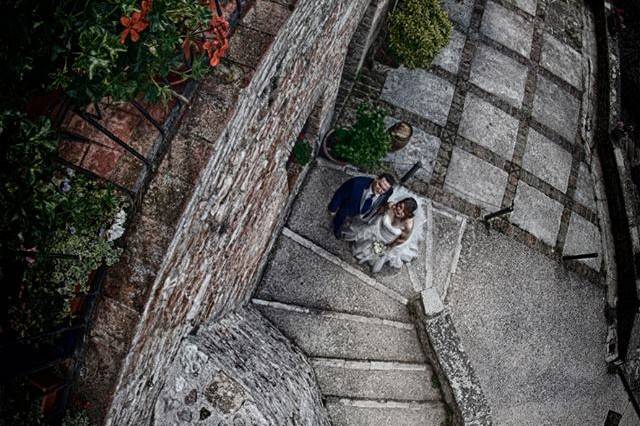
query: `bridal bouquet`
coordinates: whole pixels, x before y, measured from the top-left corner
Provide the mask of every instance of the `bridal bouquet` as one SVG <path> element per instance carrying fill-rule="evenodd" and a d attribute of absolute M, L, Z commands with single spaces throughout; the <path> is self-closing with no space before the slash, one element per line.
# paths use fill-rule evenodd
<path fill-rule="evenodd" d="M 374 241 L 372 244 L 372 251 L 377 255 L 379 255 L 383 253 L 385 249 L 385 244 L 380 241 Z"/>

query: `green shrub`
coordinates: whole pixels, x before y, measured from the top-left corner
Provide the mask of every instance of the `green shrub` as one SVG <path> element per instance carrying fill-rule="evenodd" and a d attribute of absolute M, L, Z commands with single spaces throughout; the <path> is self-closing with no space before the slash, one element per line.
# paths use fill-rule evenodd
<path fill-rule="evenodd" d="M 448 43 L 451 31 L 451 24 L 446 13 L 442 8 L 439 0 L 404 0 L 397 10 L 391 14 L 389 28 L 389 46 L 398 59 L 409 68 L 427 68 L 442 48 Z"/>
<path fill-rule="evenodd" d="M 367 104 L 361 104 L 358 108 L 356 118 L 356 122 L 348 129 L 337 129 L 335 135 L 337 142 L 333 149 L 333 153 L 340 158 L 366 170 L 372 171 L 380 167 L 380 161 L 389 151 L 391 147 L 391 137 L 386 131 L 384 123 L 385 112 L 379 108 L 374 108 Z"/>
<path fill-rule="evenodd" d="M 312 149 L 310 145 L 307 141 L 303 139 L 296 140 L 293 150 L 294 159 L 299 165 L 303 166 L 307 165 L 311 159 Z"/>

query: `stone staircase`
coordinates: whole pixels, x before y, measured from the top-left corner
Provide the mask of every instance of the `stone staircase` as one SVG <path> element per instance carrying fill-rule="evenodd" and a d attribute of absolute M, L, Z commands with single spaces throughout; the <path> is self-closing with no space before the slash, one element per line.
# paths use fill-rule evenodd
<path fill-rule="evenodd" d="M 406 305 L 431 280 L 445 281 L 449 266 L 435 266 L 455 260 L 455 243 L 464 224 L 451 215 L 448 226 L 441 215 L 428 214 L 433 231 L 425 240 L 424 244 L 439 244 L 428 238 L 453 240 L 452 249 L 429 254 L 398 271 L 386 270 L 372 277 L 367 269 L 353 262 L 347 244 L 334 239 L 327 224 L 324 208 L 334 184 L 349 177 L 340 172 L 317 166 L 311 174 L 273 251 L 269 264 L 252 302 L 262 313 L 305 352 L 313 368 L 333 425 L 448 425 L 448 410 L 442 399 L 438 381 L 421 348 Z"/>

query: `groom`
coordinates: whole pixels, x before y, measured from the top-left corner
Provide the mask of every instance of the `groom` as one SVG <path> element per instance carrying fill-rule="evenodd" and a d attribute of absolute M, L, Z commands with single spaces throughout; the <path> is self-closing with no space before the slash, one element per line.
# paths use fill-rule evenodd
<path fill-rule="evenodd" d="M 348 180 L 340 186 L 333 196 L 328 208 L 329 213 L 333 216 L 333 230 L 334 234 L 338 239 L 342 238 L 342 227 L 345 221 L 349 218 L 359 217 L 365 220 L 371 218 L 378 208 L 386 203 L 393 192 L 393 187 L 395 180 L 393 176 L 387 173 L 383 173 L 376 178 L 362 177 L 355 177 Z"/>

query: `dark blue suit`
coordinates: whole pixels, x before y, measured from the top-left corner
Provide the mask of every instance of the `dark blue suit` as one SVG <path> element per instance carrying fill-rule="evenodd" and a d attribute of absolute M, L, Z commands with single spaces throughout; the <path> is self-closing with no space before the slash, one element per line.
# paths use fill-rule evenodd
<path fill-rule="evenodd" d="M 341 237 L 342 226 L 347 218 L 367 214 L 375 210 L 381 205 L 387 201 L 394 190 L 390 189 L 376 199 L 372 206 L 365 211 L 361 211 L 361 203 L 363 194 L 371 185 L 374 179 L 367 177 L 355 177 L 348 180 L 341 185 L 335 193 L 328 207 L 329 212 L 335 213 L 333 221 L 333 231 L 337 238 Z"/>

